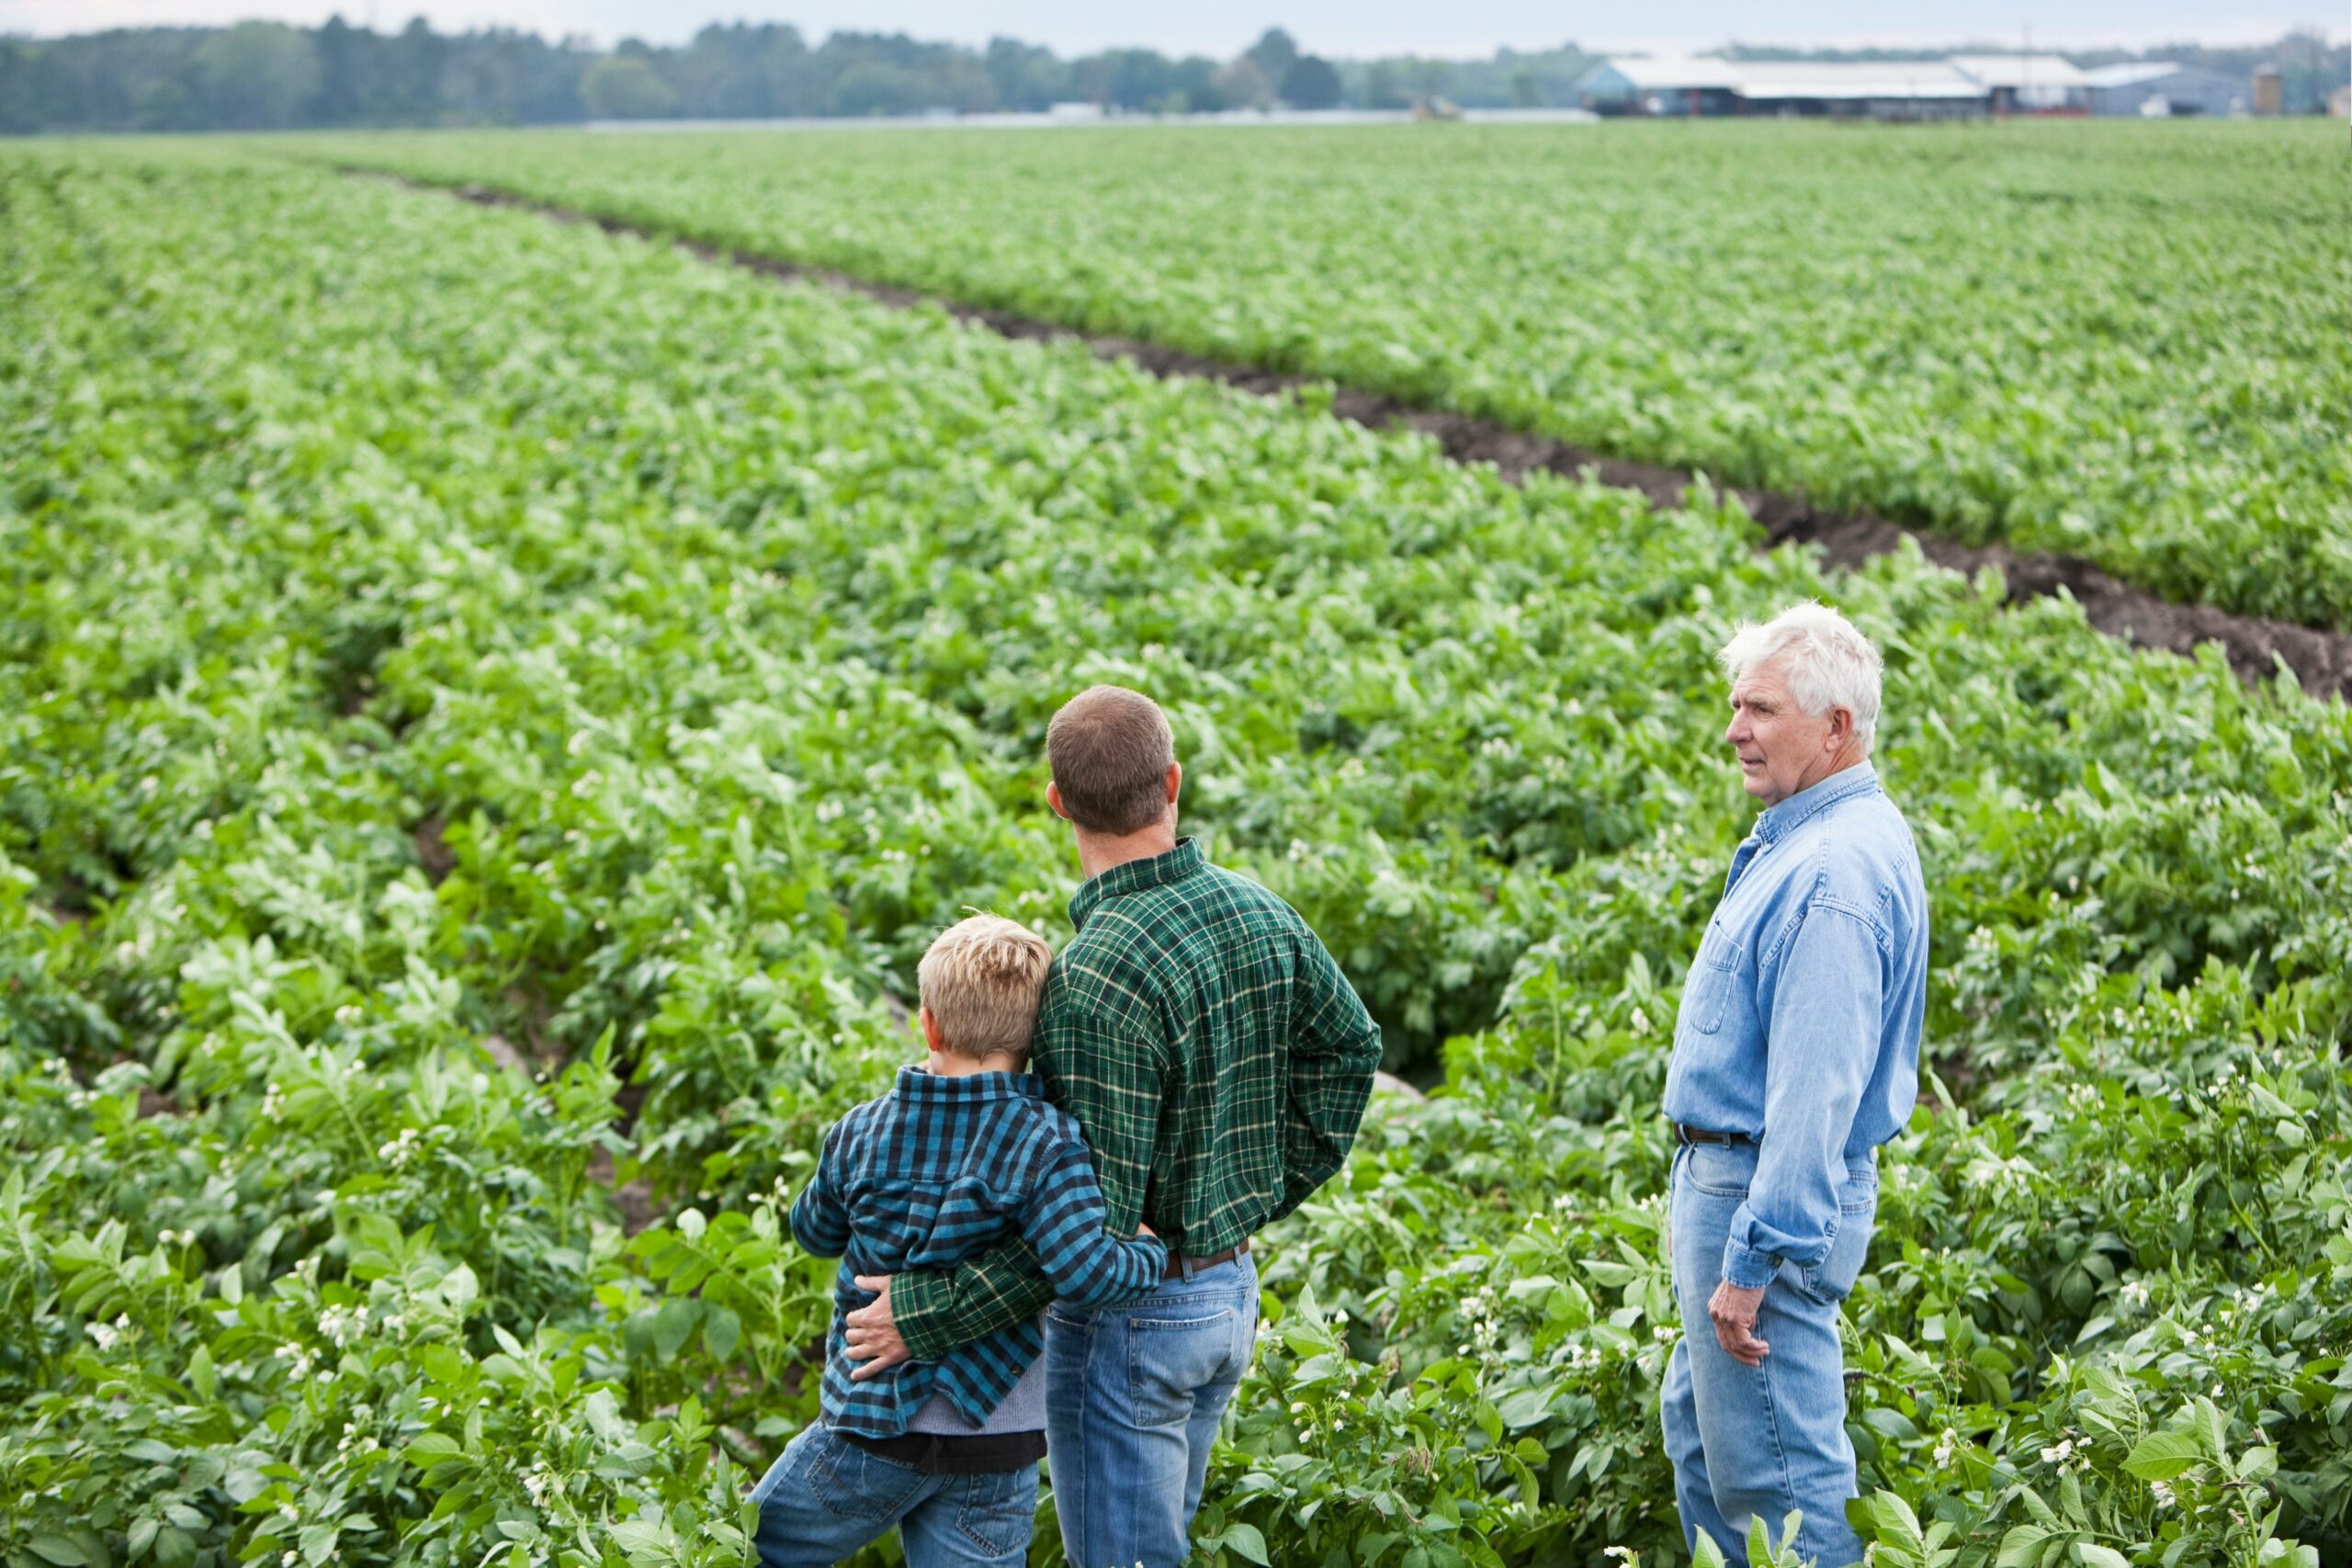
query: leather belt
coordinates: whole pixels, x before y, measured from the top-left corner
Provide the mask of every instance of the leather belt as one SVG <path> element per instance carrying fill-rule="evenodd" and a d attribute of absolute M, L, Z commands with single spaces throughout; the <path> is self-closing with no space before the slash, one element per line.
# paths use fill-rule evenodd
<path fill-rule="evenodd" d="M 1163 1270 L 1162 1280 L 1176 1279 L 1186 1271 L 1196 1272 L 1233 1260 L 1250 1252 L 1250 1242 L 1246 1239 L 1236 1247 L 1207 1256 L 1180 1258 L 1171 1251 Z"/>
<path fill-rule="evenodd" d="M 1702 1145 L 1725 1146 L 1750 1145 L 1756 1143 L 1756 1138 L 1744 1133 L 1710 1131 L 1693 1128 L 1678 1122 L 1673 1124 L 1677 1143 L 1684 1145 Z"/>
<path fill-rule="evenodd" d="M 931 1475 L 950 1475 L 998 1473 L 1032 1468 L 1046 1455 L 1046 1442 L 1042 1429 L 952 1434 L 910 1431 L 895 1438 L 878 1438 L 834 1428 L 835 1435 L 854 1447 Z"/>

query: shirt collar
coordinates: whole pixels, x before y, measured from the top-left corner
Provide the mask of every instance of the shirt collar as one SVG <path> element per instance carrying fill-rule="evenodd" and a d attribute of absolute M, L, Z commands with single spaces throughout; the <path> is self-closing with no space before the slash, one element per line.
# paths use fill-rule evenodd
<path fill-rule="evenodd" d="M 1093 910 L 1108 898 L 1180 881 L 1201 871 L 1205 865 L 1204 854 L 1196 837 L 1181 838 L 1173 850 L 1156 856 L 1126 862 L 1110 868 L 1082 884 L 1069 906 L 1073 927 L 1081 929 Z"/>
<path fill-rule="evenodd" d="M 1770 843 L 1777 840 L 1822 811 L 1844 800 L 1877 789 L 1878 783 L 1873 765 L 1867 761 L 1838 772 L 1763 811 L 1757 819 L 1753 834 Z"/>
<path fill-rule="evenodd" d="M 933 1075 L 922 1066 L 910 1065 L 899 1067 L 893 1091 L 902 1102 L 917 1105 L 969 1104 L 1024 1098 L 1042 1099 L 1042 1081 L 1028 1072 L 989 1071 L 959 1076 Z"/>

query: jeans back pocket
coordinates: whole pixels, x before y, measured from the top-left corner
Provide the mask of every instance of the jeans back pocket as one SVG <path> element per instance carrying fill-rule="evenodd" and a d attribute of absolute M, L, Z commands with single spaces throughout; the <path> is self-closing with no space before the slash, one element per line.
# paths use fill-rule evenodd
<path fill-rule="evenodd" d="M 827 1432 L 811 1455 L 809 1478 L 820 1506 L 839 1516 L 887 1523 L 897 1519 L 929 1478 L 915 1468 L 886 1459 Z"/>
<path fill-rule="evenodd" d="M 1034 1465 L 1016 1471 L 974 1474 L 963 1479 L 956 1522 L 957 1530 L 988 1558 L 1002 1558 L 1023 1549 L 1033 1536 L 1038 1488 L 1038 1472 Z"/>
<path fill-rule="evenodd" d="M 1208 1307 L 1173 1301 L 1149 1317 L 1139 1314 L 1128 1317 L 1129 1389 L 1139 1427 L 1166 1425 L 1189 1419 L 1201 1391 L 1238 1379 L 1247 1361 L 1241 1337 L 1242 1312 L 1234 1304 Z"/>

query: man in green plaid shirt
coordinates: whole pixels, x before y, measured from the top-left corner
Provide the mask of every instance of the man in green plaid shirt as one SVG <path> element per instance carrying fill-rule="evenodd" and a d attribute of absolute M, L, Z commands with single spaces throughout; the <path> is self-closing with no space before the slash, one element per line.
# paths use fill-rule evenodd
<path fill-rule="evenodd" d="M 1146 1219 L 1169 1246 L 1168 1275 L 1155 1293 L 1127 1306 L 1084 1312 L 1058 1303 L 1046 1309 L 1048 1465 L 1071 1568 L 1178 1568 L 1220 1416 L 1250 1359 L 1259 1313 L 1250 1235 L 1292 1211 L 1340 1168 L 1360 1123 L 1380 1054 L 1380 1032 L 1323 945 L 1294 909 L 1259 886 L 1209 863 L 1195 840 L 1174 835 L 1182 776 L 1165 715 L 1140 693 L 1098 685 L 1065 705 L 1049 728 L 1050 805 L 1074 826 L 1085 882 L 1069 907 L 1077 933 L 1050 970 L 1031 1058 L 1049 1099 L 1077 1118 L 1091 1146 L 1113 1236 L 1130 1237 Z M 848 1320 L 849 1354 L 866 1377 L 910 1356 L 929 1360 L 1033 1315 L 1054 1296 L 1031 1247 L 1017 1241 L 974 1255 L 954 1270 L 859 1280 L 881 1298 Z"/>

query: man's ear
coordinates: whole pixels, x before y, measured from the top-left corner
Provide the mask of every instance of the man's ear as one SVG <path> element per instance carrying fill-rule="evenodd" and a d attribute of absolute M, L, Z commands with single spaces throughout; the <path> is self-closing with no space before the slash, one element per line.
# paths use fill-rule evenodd
<path fill-rule="evenodd" d="M 934 1016 L 927 1005 L 919 1009 L 918 1017 L 922 1031 L 930 1050 L 936 1053 L 944 1051 L 943 1038 Z"/>
<path fill-rule="evenodd" d="M 1049 782 L 1046 797 L 1050 809 L 1058 817 L 1065 820 L 1069 820 L 1069 815 L 1064 806 L 1057 784 Z"/>
<path fill-rule="evenodd" d="M 1855 728 L 1853 710 L 1842 705 L 1832 705 L 1827 715 L 1827 725 L 1824 743 L 1824 750 L 1834 753 L 1843 749 L 1853 738 Z"/>
<path fill-rule="evenodd" d="M 1168 767 L 1164 780 L 1167 803 L 1171 809 L 1175 807 L 1178 802 L 1182 781 L 1182 772 L 1181 763 L 1171 761 Z"/>

